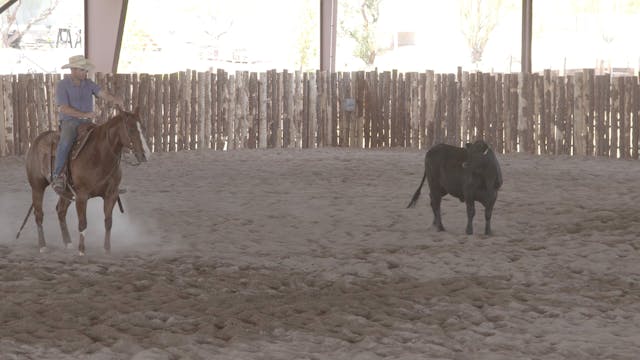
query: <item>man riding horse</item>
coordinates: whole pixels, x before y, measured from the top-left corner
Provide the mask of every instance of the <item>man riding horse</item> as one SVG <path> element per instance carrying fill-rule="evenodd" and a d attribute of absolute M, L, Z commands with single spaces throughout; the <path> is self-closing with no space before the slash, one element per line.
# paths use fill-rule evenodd
<path fill-rule="evenodd" d="M 71 75 L 58 82 L 56 89 L 56 102 L 59 111 L 60 137 L 56 151 L 54 168 L 52 176 L 52 187 L 56 193 L 61 194 L 65 191 L 67 184 L 65 173 L 62 171 L 73 144 L 77 136 L 77 128 L 80 124 L 92 122 L 97 115 L 93 109 L 94 102 L 92 96 L 96 96 L 121 107 L 125 106 L 123 100 L 108 93 L 93 81 L 87 78 L 88 71 L 94 67 L 92 63 L 82 55 L 77 55 L 69 58 L 69 63 L 62 66 L 62 68 L 71 68 Z"/>

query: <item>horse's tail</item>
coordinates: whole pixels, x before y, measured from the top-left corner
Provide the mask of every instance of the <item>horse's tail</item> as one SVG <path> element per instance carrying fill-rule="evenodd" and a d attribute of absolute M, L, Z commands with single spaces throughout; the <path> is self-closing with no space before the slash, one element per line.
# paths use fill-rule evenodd
<path fill-rule="evenodd" d="M 124 213 L 124 208 L 122 204 L 122 202 L 120 196 L 118 196 L 117 199 L 117 203 L 119 207 L 121 213 Z"/>
<path fill-rule="evenodd" d="M 32 203 L 25 218 L 24 219 L 22 224 L 16 236 L 16 239 L 18 239 L 20 235 L 21 232 L 25 226 L 28 219 L 32 212 L 34 208 L 33 203 Z"/>

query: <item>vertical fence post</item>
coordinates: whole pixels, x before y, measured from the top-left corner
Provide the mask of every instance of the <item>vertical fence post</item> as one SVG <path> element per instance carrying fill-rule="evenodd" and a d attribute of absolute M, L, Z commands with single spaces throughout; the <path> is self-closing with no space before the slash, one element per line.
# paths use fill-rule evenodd
<path fill-rule="evenodd" d="M 344 115 L 344 121 L 341 122 L 340 136 L 341 140 L 341 146 L 346 147 L 352 146 L 350 144 L 351 126 L 353 122 L 353 112 L 351 108 L 347 111 L 343 111 Z M 342 85 L 344 97 L 342 99 L 342 106 L 344 109 L 347 98 L 350 102 L 353 98 L 352 89 L 351 73 L 345 72 L 342 79 Z"/>
<path fill-rule="evenodd" d="M 595 155 L 594 149 L 595 137 L 595 125 L 594 121 L 595 103 L 594 93 L 595 81 L 595 69 L 584 69 L 584 74 L 585 78 L 584 83 L 585 89 L 584 95 L 585 117 L 587 134 L 586 139 L 586 154 L 591 156 Z"/>
<path fill-rule="evenodd" d="M 567 131 L 567 112 L 566 89 L 566 82 L 565 77 L 559 76 L 554 79 L 554 84 L 556 91 L 554 111 L 555 111 L 555 154 L 566 154 L 565 134 Z"/>
<path fill-rule="evenodd" d="M 9 149 L 7 145 L 9 136 L 7 129 L 8 129 L 6 112 L 13 107 L 8 103 L 9 101 L 9 97 L 7 93 L 8 92 L 5 86 L 5 80 L 7 76 L 0 75 L 0 156 L 5 156 L 10 154 Z"/>
<path fill-rule="evenodd" d="M 633 76 L 630 80 L 632 101 L 631 108 L 631 113 L 633 121 L 632 124 L 632 158 L 637 160 L 639 157 L 639 148 L 640 134 L 639 121 L 638 117 L 640 114 L 640 90 L 637 76 Z"/>
<path fill-rule="evenodd" d="M 274 83 L 273 106 L 273 124 L 274 128 L 272 129 L 273 135 L 275 138 L 274 146 L 277 148 L 282 148 L 283 144 L 282 139 L 282 118 L 281 114 L 282 108 L 282 74 L 277 72 L 276 70 L 273 70 L 274 74 Z"/>
<path fill-rule="evenodd" d="M 615 158 L 618 156 L 619 137 L 618 135 L 619 125 L 619 114 L 621 114 L 623 102 L 623 97 L 622 93 L 623 89 L 620 88 L 620 83 L 617 78 L 612 79 L 611 102 L 610 128 L 611 138 L 610 144 L 611 143 L 609 156 Z"/>
<path fill-rule="evenodd" d="M 226 101 L 225 104 L 226 121 L 225 125 L 226 133 L 227 149 L 229 150 L 236 149 L 236 128 L 235 130 L 236 122 L 236 113 L 235 109 L 236 105 L 236 75 L 229 75 L 226 83 L 225 96 Z"/>
<path fill-rule="evenodd" d="M 291 133 L 292 126 L 291 126 L 293 114 L 293 78 L 290 73 L 285 69 L 282 76 L 282 105 L 283 103 L 282 119 L 283 147 L 287 148 L 291 147 L 291 137 L 292 131 Z"/>
<path fill-rule="evenodd" d="M 409 92 L 410 104 L 409 108 L 410 128 L 411 135 L 410 136 L 411 141 L 410 146 L 415 149 L 419 148 L 420 142 L 420 111 L 419 107 L 420 95 L 419 81 L 420 77 L 418 73 L 411 73 L 409 85 Z"/>
<path fill-rule="evenodd" d="M 218 109 L 219 105 L 218 100 L 218 73 L 211 72 L 209 76 L 210 78 L 210 97 L 211 107 L 209 116 L 206 120 L 209 126 L 210 130 L 208 148 L 216 150 L 220 150 L 217 148 L 218 128 Z"/>
<path fill-rule="evenodd" d="M 258 145 L 259 117 L 259 90 L 258 73 L 252 72 L 249 76 L 249 85 L 248 94 L 249 98 L 248 121 L 249 126 L 248 143 L 248 147 L 252 149 L 256 149 Z"/>
<path fill-rule="evenodd" d="M 437 96 L 435 80 L 435 73 L 430 70 L 426 72 L 425 97 L 425 130 L 426 134 L 425 139 L 425 147 L 428 148 L 435 144 L 435 140 L 434 134 L 435 130 L 435 108 Z"/>
<path fill-rule="evenodd" d="M 555 127 L 555 122 L 553 116 L 553 102 L 555 98 L 555 89 L 553 85 L 553 79 L 551 70 L 546 70 L 544 74 L 544 111 L 543 116 L 545 127 L 544 129 L 547 154 L 556 154 L 556 141 L 554 129 Z"/>
<path fill-rule="evenodd" d="M 534 149 L 535 153 L 544 154 L 546 153 L 546 140 L 544 130 L 545 126 L 544 109 L 545 94 L 544 93 L 544 77 L 539 76 L 539 74 L 533 74 L 532 76 L 534 97 L 533 116 L 534 121 L 533 125 L 534 141 Z"/>
<path fill-rule="evenodd" d="M 496 141 L 494 145 L 496 152 L 500 153 L 504 152 L 505 145 L 504 130 L 505 124 L 503 120 L 505 111 L 505 103 L 504 90 L 505 86 L 504 79 L 504 74 L 497 74 L 494 91 L 496 99 L 496 105 L 494 110 L 495 114 L 494 124 L 495 124 L 494 134 Z"/>
<path fill-rule="evenodd" d="M 587 154 L 587 136 L 585 102 L 584 104 L 585 98 L 584 94 L 585 92 L 585 76 L 581 73 L 575 75 L 574 96 L 574 122 L 573 120 L 574 136 L 573 140 L 575 147 L 575 155 L 583 156 Z"/>
<path fill-rule="evenodd" d="M 296 71 L 295 76 L 294 82 L 295 86 L 293 117 L 292 122 L 292 130 L 294 142 L 294 147 L 301 148 L 302 146 L 302 135 L 304 112 L 303 103 L 304 105 L 304 77 L 301 71 Z"/>
<path fill-rule="evenodd" d="M 178 98 L 179 78 L 179 73 L 174 73 L 170 75 L 170 105 L 169 120 L 170 124 L 169 139 L 169 151 L 177 151 L 178 149 L 177 141 L 178 131 L 178 125 L 177 112 L 179 97 Z"/>
<path fill-rule="evenodd" d="M 263 149 L 268 147 L 267 129 L 268 115 L 267 108 L 268 110 L 268 73 L 262 72 L 259 79 L 259 121 L 258 147 Z"/>
<path fill-rule="evenodd" d="M 534 104 L 533 97 L 532 79 L 531 74 L 524 73 L 520 73 L 518 81 L 518 91 L 519 95 L 518 104 L 518 125 L 519 151 L 522 152 L 534 153 L 535 149 L 533 138 L 533 115 L 532 108 Z"/>
<path fill-rule="evenodd" d="M 156 96 L 158 93 L 156 90 L 157 85 L 155 75 L 149 75 L 149 93 L 147 114 L 148 114 L 146 119 L 141 119 L 145 126 L 147 132 L 149 145 L 151 150 L 153 149 L 154 143 L 154 136 L 155 130 L 157 126 L 156 115 L 163 110 L 157 107 L 157 100 Z M 118 84 L 120 75 L 116 75 L 116 84 Z"/>
<path fill-rule="evenodd" d="M 459 94 L 461 98 L 460 101 L 460 139 L 463 144 L 467 142 L 471 139 L 470 132 L 470 122 L 469 124 L 470 110 L 469 108 L 470 104 L 470 91 L 469 72 L 462 72 L 460 80 L 460 89 Z"/>
<path fill-rule="evenodd" d="M 375 123 L 376 103 L 374 87 L 376 72 L 373 71 L 365 73 L 364 91 L 365 109 L 363 126 L 364 136 L 364 148 L 376 148 L 378 138 L 377 135 L 377 124 Z"/>
<path fill-rule="evenodd" d="M 198 72 L 196 76 L 197 78 L 197 120 L 198 124 L 197 139 L 197 149 L 200 150 L 205 149 L 207 141 L 206 136 L 207 128 L 205 119 L 206 117 L 205 102 L 209 99 L 207 90 L 208 88 L 206 81 L 209 78 L 207 73 L 202 72 Z"/>
<path fill-rule="evenodd" d="M 334 72 L 330 74 L 330 104 L 329 108 L 330 114 L 330 129 L 329 146 L 337 146 L 338 113 L 339 103 L 338 80 L 338 74 Z"/>
<path fill-rule="evenodd" d="M 398 70 L 393 70 L 391 77 L 391 99 L 390 128 L 390 147 L 394 147 L 398 146 L 398 138 L 397 131 L 399 119 L 400 117 L 398 111 Z"/>
<path fill-rule="evenodd" d="M 621 132 L 624 137 L 624 154 L 623 158 L 627 158 L 628 159 L 634 157 L 634 151 L 633 147 L 634 141 L 632 122 L 633 118 L 633 109 L 634 103 L 633 99 L 634 91 L 634 77 L 625 77 L 624 80 L 625 95 L 624 118 L 623 129 Z"/>
<path fill-rule="evenodd" d="M 495 75 L 487 73 L 483 74 L 483 90 L 484 98 L 483 107 L 484 113 L 483 117 L 484 121 L 484 137 L 489 144 L 494 148 L 496 144 L 495 132 L 496 126 L 496 96 Z"/>

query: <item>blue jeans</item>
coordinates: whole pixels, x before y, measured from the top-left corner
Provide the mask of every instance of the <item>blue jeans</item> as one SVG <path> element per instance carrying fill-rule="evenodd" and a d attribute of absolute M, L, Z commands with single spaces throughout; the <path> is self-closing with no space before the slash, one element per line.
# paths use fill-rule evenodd
<path fill-rule="evenodd" d="M 79 119 L 73 118 L 71 119 L 61 120 L 59 125 L 60 131 L 60 138 L 57 146 L 55 160 L 53 175 L 55 177 L 60 174 L 77 135 L 77 127 L 82 124 L 91 122 L 91 120 L 85 119 Z"/>

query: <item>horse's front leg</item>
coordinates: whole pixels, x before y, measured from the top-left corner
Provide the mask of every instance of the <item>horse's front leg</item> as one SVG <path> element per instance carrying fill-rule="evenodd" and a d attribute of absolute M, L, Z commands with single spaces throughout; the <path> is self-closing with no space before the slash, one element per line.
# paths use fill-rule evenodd
<path fill-rule="evenodd" d="M 111 248 L 110 241 L 111 232 L 112 224 L 112 212 L 117 200 L 118 196 L 119 196 L 117 192 L 104 196 L 104 220 L 105 228 L 104 249 L 106 253 L 110 253 Z"/>
<path fill-rule="evenodd" d="M 80 234 L 78 248 L 80 257 L 85 255 L 85 234 L 87 226 L 86 210 L 88 198 L 86 196 L 78 194 L 76 198 L 76 207 L 78 218 L 78 229 Z"/>
<path fill-rule="evenodd" d="M 71 244 L 71 239 L 66 220 L 67 211 L 70 204 L 70 201 L 60 196 L 58 202 L 56 206 L 56 209 L 58 216 L 59 223 L 62 235 L 63 243 L 67 249 Z"/>

